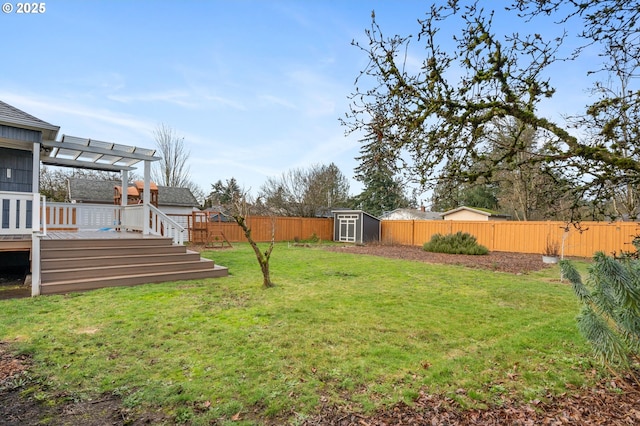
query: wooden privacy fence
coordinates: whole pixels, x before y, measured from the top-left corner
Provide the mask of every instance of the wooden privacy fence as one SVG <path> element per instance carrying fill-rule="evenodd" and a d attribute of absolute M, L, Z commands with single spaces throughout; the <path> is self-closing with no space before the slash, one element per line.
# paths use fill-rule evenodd
<path fill-rule="evenodd" d="M 559 244 L 565 256 L 590 257 L 597 251 L 608 253 L 634 250 L 631 242 L 634 236 L 640 234 L 640 224 L 632 222 L 580 222 L 581 230 L 562 222 L 551 221 L 539 222 L 500 221 L 490 222 L 466 221 L 382 220 L 381 225 L 381 243 L 386 244 L 393 244 L 421 246 L 435 234 L 451 234 L 459 231 L 469 233 L 476 237 L 479 243 L 485 246 L 491 251 L 542 254 L 548 241 L 554 241 Z M 275 221 L 275 241 L 309 240 L 314 236 L 322 240 L 329 241 L 333 240 L 333 218 L 266 217 L 252 216 L 247 218 L 254 240 L 261 242 L 270 241 L 273 221 Z M 246 240 L 240 227 L 234 222 L 223 222 L 207 220 L 197 220 L 194 214 L 188 225 L 190 242 L 205 243 L 207 236 L 214 237 L 222 232 L 229 242 L 242 242 Z"/>
<path fill-rule="evenodd" d="M 388 244 L 396 244 L 421 246 L 437 233 L 444 234 L 466 232 L 476 237 L 479 243 L 485 246 L 491 251 L 527 253 L 543 253 L 548 241 L 554 241 L 559 244 L 565 256 L 590 257 L 597 251 L 608 253 L 634 250 L 631 242 L 634 236 L 640 233 L 640 224 L 632 222 L 580 222 L 580 229 L 562 222 L 532 222 L 501 221 L 491 222 L 455 221 L 419 221 L 405 220 L 403 221 L 381 221 L 381 242 Z"/>
<path fill-rule="evenodd" d="M 262 242 L 271 240 L 272 227 L 275 223 L 275 241 L 309 240 L 314 236 L 321 240 L 333 240 L 333 218 L 327 218 L 272 217 L 249 216 L 246 221 L 252 230 L 252 236 L 255 241 Z M 229 242 L 234 242 L 246 241 L 243 231 L 235 222 L 203 221 L 198 221 L 194 215 L 194 220 L 189 223 L 189 237 L 191 242 L 198 243 L 205 243 L 208 237 L 219 235 L 221 231 Z M 206 228 L 206 232 L 202 231 Z"/>

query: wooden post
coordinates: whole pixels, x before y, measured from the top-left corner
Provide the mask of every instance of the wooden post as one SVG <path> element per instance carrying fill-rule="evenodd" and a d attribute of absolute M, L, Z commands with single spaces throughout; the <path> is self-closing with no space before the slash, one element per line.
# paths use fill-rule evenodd
<path fill-rule="evenodd" d="M 150 235 L 150 210 L 149 206 L 150 202 L 150 170 L 151 162 L 145 159 L 144 164 L 144 180 L 143 203 L 143 219 L 143 235 Z"/>

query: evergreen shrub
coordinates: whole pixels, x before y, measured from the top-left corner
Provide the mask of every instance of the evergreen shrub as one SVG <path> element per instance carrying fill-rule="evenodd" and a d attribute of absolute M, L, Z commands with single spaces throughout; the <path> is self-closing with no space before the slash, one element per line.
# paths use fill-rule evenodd
<path fill-rule="evenodd" d="M 606 364 L 627 367 L 640 364 L 640 260 L 628 255 L 617 258 L 599 252 L 594 255 L 587 280 L 583 282 L 581 276 L 571 262 L 564 260 L 560 262 L 563 276 L 572 284 L 575 293 L 581 303 L 582 308 L 577 320 L 579 332 L 591 343 L 596 355 Z M 634 245 L 638 248 L 640 240 L 635 240 Z"/>
<path fill-rule="evenodd" d="M 429 242 L 426 243 L 422 246 L 425 251 L 438 253 L 457 254 L 480 255 L 485 255 L 489 253 L 489 251 L 486 247 L 479 244 L 474 236 L 468 233 L 459 232 L 445 235 L 439 234 L 434 234 Z"/>

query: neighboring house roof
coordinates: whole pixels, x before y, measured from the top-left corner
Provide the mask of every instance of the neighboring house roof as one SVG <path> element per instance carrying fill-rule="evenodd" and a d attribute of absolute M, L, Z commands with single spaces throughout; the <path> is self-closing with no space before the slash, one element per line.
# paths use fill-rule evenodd
<path fill-rule="evenodd" d="M 0 124 L 32 130 L 41 131 L 44 140 L 55 140 L 59 131 L 59 127 L 46 122 L 25 112 L 2 101 L 0 101 Z"/>
<path fill-rule="evenodd" d="M 168 206 L 182 206 L 197 207 L 199 204 L 194 196 L 188 188 L 174 187 L 158 186 L 158 201 L 159 205 Z"/>
<path fill-rule="evenodd" d="M 392 211 L 386 213 L 380 218 L 383 220 L 441 220 L 441 213 L 428 211 L 423 211 L 418 209 L 404 208 L 399 208 Z"/>
<path fill-rule="evenodd" d="M 106 203 L 110 204 L 114 202 L 114 187 L 122 184 L 118 181 L 100 181 L 88 179 L 83 179 L 73 178 L 69 180 L 68 192 L 70 200 L 88 203 Z M 199 205 L 196 199 L 188 188 L 178 188 L 174 187 L 158 186 L 158 205 L 163 206 L 196 207 Z"/>
<path fill-rule="evenodd" d="M 70 201 L 74 201 L 90 203 L 114 203 L 114 187 L 120 185 L 122 182 L 112 181 L 100 181 L 88 179 L 68 179 L 68 197 Z"/>
<path fill-rule="evenodd" d="M 440 214 L 440 216 L 444 217 L 460 211 L 468 211 L 489 217 L 508 218 L 512 216 L 487 209 L 474 207 L 461 206 L 457 208 L 450 210 Z"/>

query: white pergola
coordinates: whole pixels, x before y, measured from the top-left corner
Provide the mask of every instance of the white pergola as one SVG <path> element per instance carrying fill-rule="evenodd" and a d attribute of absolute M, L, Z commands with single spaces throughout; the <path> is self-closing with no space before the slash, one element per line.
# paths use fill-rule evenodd
<path fill-rule="evenodd" d="M 33 182 L 34 188 L 39 188 L 39 169 L 35 162 L 39 161 L 46 165 L 69 167 L 104 171 L 121 172 L 122 188 L 128 188 L 128 172 L 136 169 L 135 165 L 144 161 L 144 182 L 143 203 L 147 206 L 150 202 L 150 170 L 152 162 L 162 159 L 155 155 L 155 150 L 78 137 L 63 135 L 60 141 L 48 140 L 41 141 L 41 146 L 34 144 L 34 169 Z M 121 201 L 122 205 L 127 205 L 127 197 L 123 196 Z"/>

